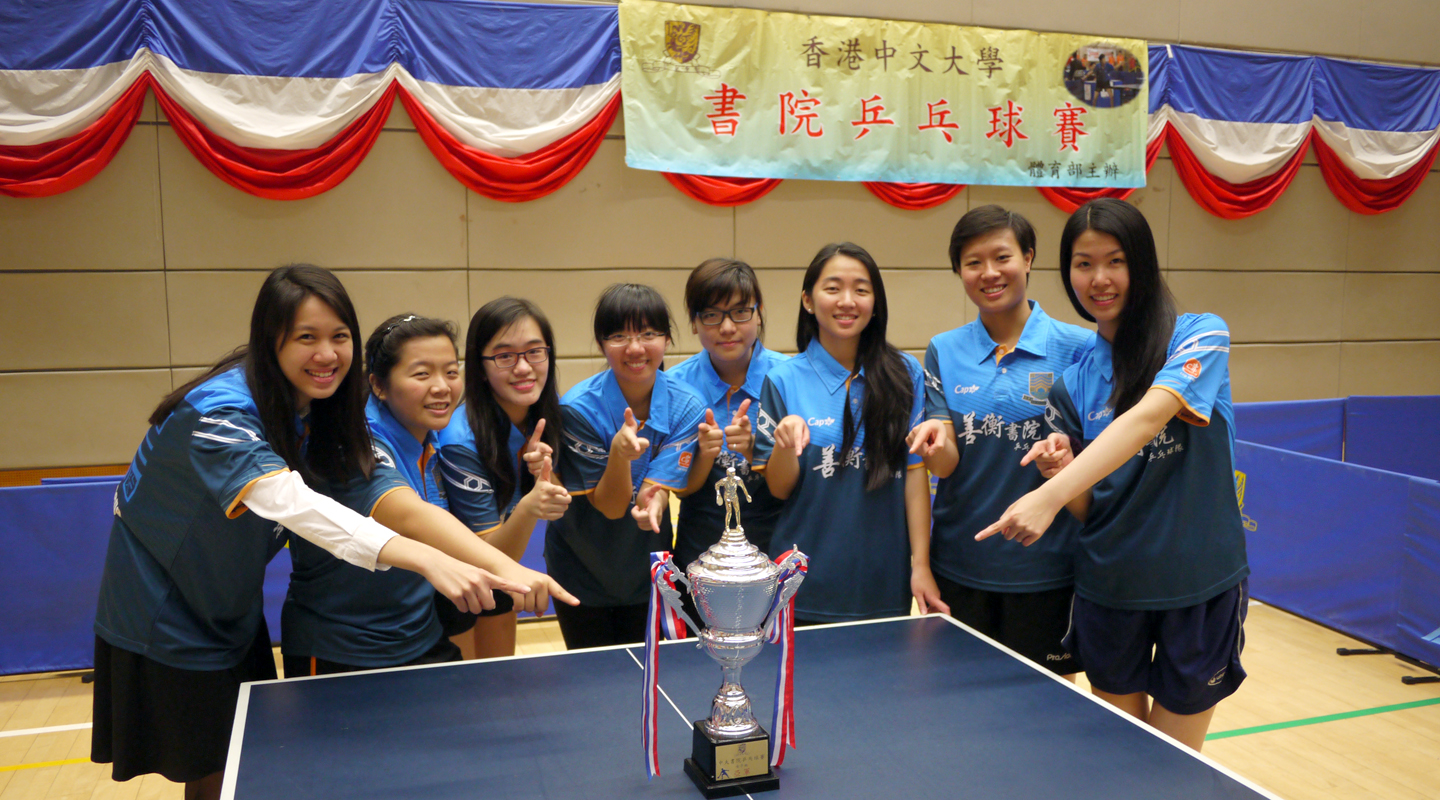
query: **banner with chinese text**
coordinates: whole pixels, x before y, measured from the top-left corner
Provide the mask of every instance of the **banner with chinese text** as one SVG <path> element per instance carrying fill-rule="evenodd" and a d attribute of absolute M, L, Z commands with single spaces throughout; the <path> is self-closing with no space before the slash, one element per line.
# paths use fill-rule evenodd
<path fill-rule="evenodd" d="M 1044 186 L 1144 187 L 1148 117 L 1147 50 L 1146 41 L 859 18 L 815 16 L 631 0 L 622 0 L 620 22 L 627 164 L 633 168 L 728 177 Z"/>

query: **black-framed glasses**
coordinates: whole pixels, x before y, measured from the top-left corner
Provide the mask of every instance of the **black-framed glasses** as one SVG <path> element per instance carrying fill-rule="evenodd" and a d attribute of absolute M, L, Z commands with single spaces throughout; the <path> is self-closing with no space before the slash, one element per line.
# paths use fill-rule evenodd
<path fill-rule="evenodd" d="M 528 363 L 539 364 L 547 362 L 550 355 L 551 347 L 536 347 L 522 353 L 510 352 L 499 353 L 492 356 L 480 356 L 481 360 L 493 362 L 497 368 L 505 370 L 511 369 L 516 366 L 522 356 Z"/>
<path fill-rule="evenodd" d="M 665 339 L 667 334 L 652 330 L 647 330 L 637 334 L 618 333 L 605 337 L 606 345 L 613 348 L 621 348 L 628 347 L 631 341 L 637 341 L 644 345 L 649 345 Z"/>
<path fill-rule="evenodd" d="M 758 307 L 753 305 L 749 307 L 737 308 L 727 310 L 709 309 L 703 311 L 697 316 L 702 325 L 711 327 L 720 325 L 727 316 L 736 324 L 748 322 L 753 318 Z"/>

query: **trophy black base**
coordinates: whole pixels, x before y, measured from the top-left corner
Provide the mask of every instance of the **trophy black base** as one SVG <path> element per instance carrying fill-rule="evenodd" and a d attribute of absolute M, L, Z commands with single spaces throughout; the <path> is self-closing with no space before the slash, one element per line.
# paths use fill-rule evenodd
<path fill-rule="evenodd" d="M 769 736 L 762 728 L 753 736 L 737 739 L 713 739 L 705 732 L 702 721 L 696 721 L 693 728 L 692 757 L 685 760 L 683 768 L 707 799 L 735 796 L 779 789 L 779 777 L 769 765 Z"/>

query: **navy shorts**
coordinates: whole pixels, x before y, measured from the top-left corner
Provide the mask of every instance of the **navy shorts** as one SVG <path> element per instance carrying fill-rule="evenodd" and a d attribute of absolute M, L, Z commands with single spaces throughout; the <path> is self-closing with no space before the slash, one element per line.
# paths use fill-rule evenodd
<path fill-rule="evenodd" d="M 943 602 L 950 607 L 952 617 L 997 641 L 1056 674 L 1069 675 L 1082 671 L 1083 663 L 1062 645 L 1062 641 L 1070 624 L 1073 587 L 1034 592 L 1005 593 L 973 588 L 957 583 L 937 574 L 935 578 Z"/>
<path fill-rule="evenodd" d="M 1204 712 L 1235 692 L 1246 676 L 1240 661 L 1244 643 L 1243 623 L 1248 609 L 1248 579 L 1208 601 L 1184 608 L 1155 611 L 1112 609 L 1076 596 L 1071 629 L 1064 642 L 1067 648 L 1079 655 L 1091 685 L 1104 692 L 1121 695 L 1145 692 L 1164 708 L 1179 715 Z"/>

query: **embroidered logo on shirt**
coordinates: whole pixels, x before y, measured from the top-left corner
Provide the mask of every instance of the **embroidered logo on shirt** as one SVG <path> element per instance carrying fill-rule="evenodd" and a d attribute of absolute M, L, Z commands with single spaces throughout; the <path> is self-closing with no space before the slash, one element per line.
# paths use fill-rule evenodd
<path fill-rule="evenodd" d="M 1199 377 L 1202 370 L 1201 363 L 1197 360 L 1192 358 L 1183 364 L 1183 370 L 1192 380 Z"/>
<path fill-rule="evenodd" d="M 1029 376 L 1028 393 L 1022 396 L 1022 400 L 1031 404 L 1039 406 L 1045 406 L 1048 399 L 1048 394 L 1054 383 L 1054 372 L 1030 372 Z"/>

